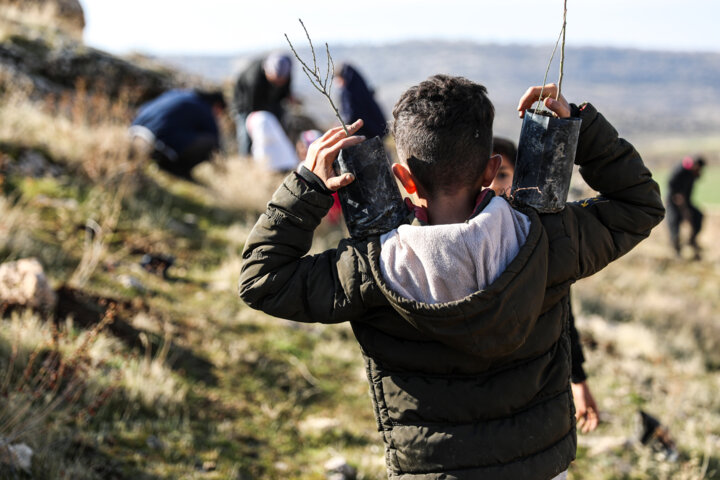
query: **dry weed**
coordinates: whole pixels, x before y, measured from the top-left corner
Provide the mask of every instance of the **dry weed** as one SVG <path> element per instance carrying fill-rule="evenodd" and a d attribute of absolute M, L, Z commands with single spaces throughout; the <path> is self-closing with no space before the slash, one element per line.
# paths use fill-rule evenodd
<path fill-rule="evenodd" d="M 259 213 L 264 212 L 267 204 L 274 192 L 282 182 L 284 175 L 270 172 L 261 166 L 244 157 L 235 156 L 224 159 L 223 170 L 219 175 L 211 164 L 199 166 L 196 170 L 197 177 L 211 189 L 216 195 L 220 204 L 230 208 Z"/>

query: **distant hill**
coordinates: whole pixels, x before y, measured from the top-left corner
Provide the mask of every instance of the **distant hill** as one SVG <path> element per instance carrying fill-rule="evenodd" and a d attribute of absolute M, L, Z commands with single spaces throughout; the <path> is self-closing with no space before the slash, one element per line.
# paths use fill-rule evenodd
<path fill-rule="evenodd" d="M 647 51 L 612 48 L 567 48 L 566 52 L 564 92 L 569 100 L 576 102 L 590 100 L 625 134 L 681 135 L 686 132 L 694 135 L 715 133 L 720 129 L 720 117 L 717 113 L 720 101 L 720 54 Z M 331 52 L 336 62 L 349 61 L 355 64 L 375 88 L 377 96 L 389 116 L 393 104 L 404 89 L 435 73 L 446 73 L 465 76 L 486 85 L 497 109 L 496 132 L 515 138 L 519 129 L 515 108 L 520 95 L 529 86 L 541 83 L 552 50 L 551 46 L 495 45 L 464 42 L 414 41 L 383 45 L 331 46 Z M 171 56 L 158 59 L 190 72 L 207 76 L 216 81 L 230 80 L 250 58 L 247 54 L 234 56 Z M 332 120 L 327 108 L 296 65 L 294 85 L 299 96 L 303 97 L 310 112 L 323 120 Z M 557 81 L 558 67 L 557 57 L 550 72 L 548 81 Z M 300 50 L 304 59 L 307 51 Z"/>

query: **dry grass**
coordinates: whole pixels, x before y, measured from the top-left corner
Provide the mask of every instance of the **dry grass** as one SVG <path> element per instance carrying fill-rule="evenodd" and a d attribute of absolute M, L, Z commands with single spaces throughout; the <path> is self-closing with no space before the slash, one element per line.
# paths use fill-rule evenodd
<path fill-rule="evenodd" d="M 31 101 L 28 92 L 15 90 L 0 98 L 0 113 L 4 121 L 0 124 L 0 141 L 49 152 L 53 159 L 65 161 L 70 166 L 79 168 L 93 180 L 98 181 L 116 176 L 127 170 L 130 146 L 127 130 L 128 106 L 122 100 L 111 104 L 104 97 L 86 94 L 81 84 L 75 95 L 65 95 L 58 98 L 50 97 L 41 102 Z M 101 124 L 95 121 L 100 115 L 104 116 Z"/>
<path fill-rule="evenodd" d="M 595 276 L 577 283 L 575 294 L 578 327 L 585 342 L 589 382 L 599 403 L 603 422 L 597 432 L 579 437 L 580 453 L 570 477 L 575 479 L 646 478 L 687 479 L 720 478 L 720 459 L 717 454 L 720 444 L 720 386 L 716 348 L 720 332 L 716 324 L 719 301 L 716 293 L 720 287 L 720 254 L 708 247 L 703 262 L 675 259 L 663 224 L 649 238 L 628 255 Z M 638 409 L 643 409 L 660 419 L 668 428 L 681 453 L 678 462 L 669 462 L 638 442 L 633 426 Z M 720 211 L 708 212 L 705 229 L 699 239 L 701 244 L 710 247 L 714 238 L 720 231 Z"/>
<path fill-rule="evenodd" d="M 281 184 L 284 175 L 268 171 L 260 165 L 243 156 L 233 156 L 216 160 L 214 164 L 200 165 L 194 173 L 216 196 L 220 204 L 229 208 L 234 208 L 256 213 L 264 212 L 267 204 L 276 188 Z"/>
<path fill-rule="evenodd" d="M 6 342 L 2 346 L 3 353 L 0 365 L 2 390 L 0 424 L 0 436 L 5 445 L 22 442 L 30 445 L 39 456 L 54 457 L 53 462 L 63 463 L 60 459 L 64 450 L 48 443 L 48 434 L 59 426 L 75 422 L 80 426 L 84 425 L 96 415 L 114 389 L 108 380 L 99 376 L 98 367 L 104 360 L 88 353 L 97 341 L 103 328 L 112 320 L 111 315 L 91 330 L 81 335 L 75 335 L 67 329 L 58 330 L 53 324 L 28 312 L 20 315 L 13 314 L 10 319 L 0 323 L 0 337 Z"/>

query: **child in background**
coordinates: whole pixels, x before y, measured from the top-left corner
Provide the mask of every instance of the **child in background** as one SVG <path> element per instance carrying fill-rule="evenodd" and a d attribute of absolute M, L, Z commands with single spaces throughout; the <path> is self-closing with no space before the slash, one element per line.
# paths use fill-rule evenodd
<path fill-rule="evenodd" d="M 576 419 L 578 423 L 578 427 L 584 433 L 592 432 L 597 426 L 599 421 L 598 407 L 587 382 L 587 376 L 582 365 L 585 360 L 575 322 L 571 302 L 569 302 L 569 327 L 572 361 L 571 382 Z M 515 172 L 515 162 L 517 155 L 517 148 L 511 140 L 500 137 L 493 137 L 493 155 L 501 155 L 501 163 L 497 173 L 490 187 L 498 195 L 503 195 L 509 197 Z"/>
<path fill-rule="evenodd" d="M 392 480 L 489 479 L 549 480 L 565 478 L 576 449 L 576 431 L 570 385 L 570 343 L 567 325 L 569 287 L 576 280 L 594 273 L 641 242 L 665 215 L 657 186 L 637 153 L 591 105 L 570 106 L 553 85 L 544 86 L 544 104 L 563 119 L 572 115 L 583 119 L 576 159 L 588 184 L 603 195 L 583 205 L 569 204 L 560 213 L 541 215 L 531 209 L 516 209 L 489 189 L 501 161 L 491 154 L 494 108 L 482 86 L 463 78 L 437 74 L 405 92 L 395 106 L 393 128 L 399 161 L 392 170 L 408 193 L 417 193 L 416 217 L 382 236 L 342 240 L 337 247 L 315 255 L 307 255 L 315 229 L 332 204 L 331 193 L 355 180 L 350 174 L 335 175 L 332 164 L 341 149 L 363 142 L 363 137 L 349 136 L 338 126 L 311 145 L 301 171 L 289 174 L 246 240 L 239 289 L 240 296 L 250 306 L 274 316 L 305 322 L 335 323 L 349 321 L 363 353 L 378 429 L 383 438 L 388 476 Z M 518 107 L 521 116 L 540 97 L 541 87 L 532 87 L 523 96 Z M 350 136 L 361 128 L 362 120 L 349 126 Z"/>

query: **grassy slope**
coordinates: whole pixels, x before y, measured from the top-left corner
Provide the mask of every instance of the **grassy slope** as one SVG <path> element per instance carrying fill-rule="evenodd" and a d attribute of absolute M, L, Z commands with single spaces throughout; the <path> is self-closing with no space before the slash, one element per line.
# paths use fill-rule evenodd
<path fill-rule="evenodd" d="M 663 224 L 638 248 L 594 277 L 580 281 L 575 288 L 575 304 L 579 312 L 578 325 L 586 345 L 587 366 L 590 382 L 601 409 L 604 422 L 594 434 L 580 436 L 578 459 L 573 469 L 573 478 L 720 478 L 720 458 L 717 454 L 720 443 L 720 394 L 718 344 L 720 332 L 716 322 L 720 304 L 716 293 L 720 287 L 719 253 L 711 249 L 712 241 L 720 231 L 720 211 L 714 209 L 707 217 L 706 228 L 699 240 L 706 249 L 704 261 L 694 262 L 672 258 L 667 234 Z M 679 449 L 680 457 L 676 463 L 666 462 L 635 441 L 634 426 L 637 410 L 641 408 L 660 419 L 668 428 Z"/>
<path fill-rule="evenodd" d="M 0 105 L 2 152 L 23 146 L 47 153 L 64 171 L 59 177 L 31 178 L 9 175 L 3 179 L 0 201 L 0 260 L 36 256 L 42 261 L 56 288 L 74 278 L 87 293 L 139 302 L 143 308 L 130 308 L 119 318 L 137 330 L 133 338 L 117 338 L 107 330 L 93 340 L 82 397 L 43 414 L 39 403 L 25 418 L 39 418 L 43 421 L 17 436 L 37 450 L 34 478 L 324 478 L 323 462 L 336 455 L 344 456 L 359 469 L 359 478 L 384 478 L 382 445 L 371 412 L 360 354 L 348 326 L 296 325 L 249 310 L 234 295 L 243 241 L 277 180 L 260 173 L 237 158 L 228 158 L 223 173 L 206 166 L 197 173 L 207 186 L 178 182 L 151 167 L 128 162 L 122 113 L 93 124 L 81 110 L 65 117 L 41 104 L 6 97 Z M 683 262 L 671 258 L 662 226 L 635 252 L 574 288 L 579 328 L 587 343 L 587 367 L 604 422 L 593 435 L 582 436 L 571 478 L 720 478 L 720 396 L 717 317 L 720 276 L 717 253 L 709 249 L 719 232 L 718 213 L 711 214 L 700 242 L 709 248 L 704 263 Z M 21 370 L 37 346 L 52 337 L 52 327 L 37 315 L 6 314 L 0 322 L 1 371 Z M 682 453 L 677 463 L 666 462 L 635 442 L 631 423 L 639 406 L 666 422 Z M 86 268 L 87 283 L 78 282 L 77 266 L 90 255 L 83 227 L 89 218 L 106 227 L 103 247 L 94 268 Z M 175 254 L 170 281 L 137 267 L 143 252 Z M 71 358 L 88 330 L 61 320 L 62 348 Z M 701 202 L 719 183 L 711 169 L 698 187 Z M 325 225 L 315 248 L 331 245 L 341 233 Z M 80 416 L 111 386 L 110 396 L 91 418 Z M 15 366 L 8 366 L 13 344 L 21 350 Z M 143 288 L 125 287 L 128 276 L 139 281 Z M 126 190 L 119 204 L 113 200 L 120 187 Z M 8 424 L 0 420 L 0 435 L 8 434 Z M 23 384 L 17 372 L 10 378 L 13 385 Z"/>

